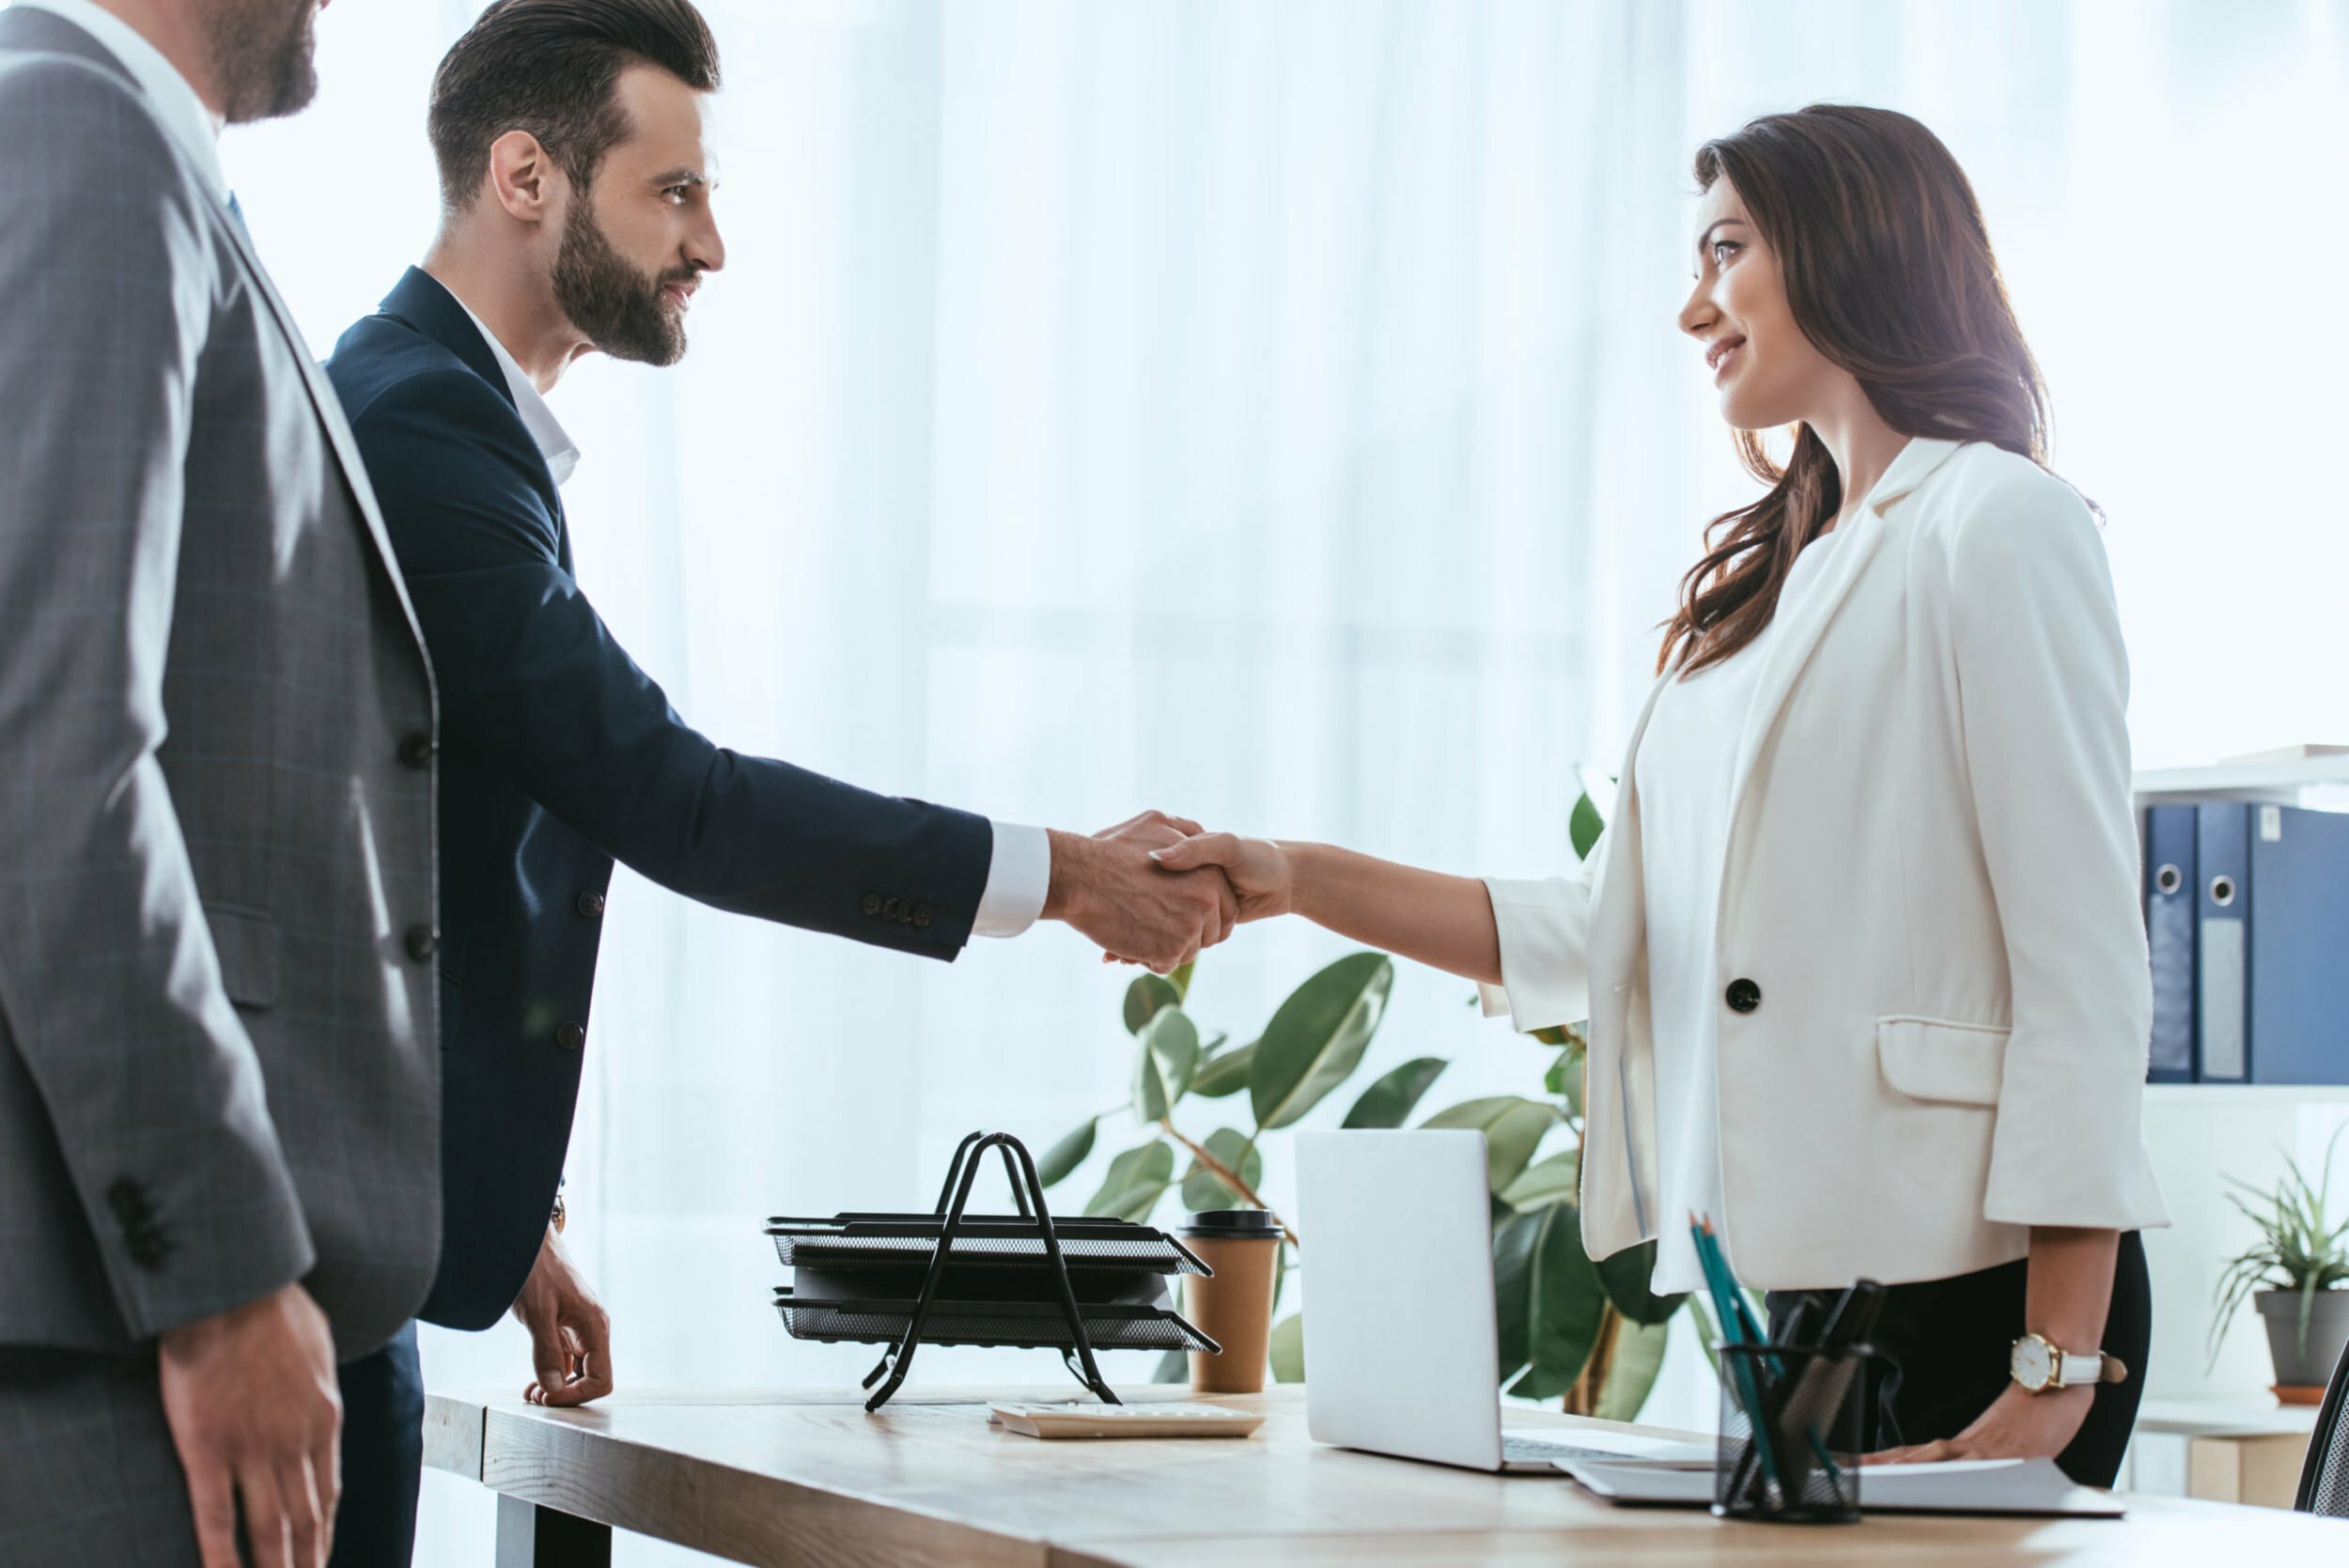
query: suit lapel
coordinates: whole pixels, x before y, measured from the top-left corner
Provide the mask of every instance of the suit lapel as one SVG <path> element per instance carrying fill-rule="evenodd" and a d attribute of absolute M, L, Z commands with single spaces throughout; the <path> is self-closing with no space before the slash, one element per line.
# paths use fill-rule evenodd
<path fill-rule="evenodd" d="M 1590 927 L 1590 970 L 1596 985 L 1617 986 L 1633 972 L 1636 954 L 1645 936 L 1643 871 L 1636 762 L 1643 737 L 1663 691 L 1677 672 L 1669 670 L 1653 684 L 1626 749 L 1612 817 L 1609 826 Z"/>
<path fill-rule="evenodd" d="M 1886 512 L 1958 449 L 1956 443 L 1913 437 L 1892 462 L 1857 515 L 1846 524 L 1826 575 L 1774 631 L 1738 743 L 1730 799 L 1730 821 L 1735 824 L 1761 752 L 1819 643 L 1887 536 Z"/>
<path fill-rule="evenodd" d="M 219 221 L 236 247 L 249 276 L 269 307 L 303 376 L 303 381 L 339 464 L 366 530 L 421 655 L 427 647 L 364 464 L 338 397 L 308 349 L 288 307 L 283 302 L 243 228 L 222 208 Z"/>

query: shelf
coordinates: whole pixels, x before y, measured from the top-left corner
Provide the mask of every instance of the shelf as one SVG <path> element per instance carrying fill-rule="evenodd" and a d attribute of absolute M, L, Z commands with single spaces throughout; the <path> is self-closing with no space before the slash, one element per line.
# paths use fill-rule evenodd
<path fill-rule="evenodd" d="M 2222 1083 L 2151 1083 L 2146 1086 L 2146 1104 L 2155 1106 L 2175 1104 L 2225 1104 L 2240 1108 L 2250 1106 L 2349 1103 L 2349 1085 L 2286 1085 Z"/>
<path fill-rule="evenodd" d="M 2260 1392 L 2243 1396 L 2180 1399 L 2145 1398 L 2138 1412 L 2136 1431 L 2198 1437 L 2285 1435 L 2303 1435 L 2312 1432 L 2319 1411 L 2315 1406 L 2280 1405 L 2271 1393 Z"/>
<path fill-rule="evenodd" d="M 2311 790 L 2336 797 L 2341 806 L 2349 807 L 2349 753 L 2279 761 L 2146 770 L 2135 774 L 2132 785 L 2139 804 L 2170 798 L 2224 799 L 2314 804 L 2303 797 Z"/>

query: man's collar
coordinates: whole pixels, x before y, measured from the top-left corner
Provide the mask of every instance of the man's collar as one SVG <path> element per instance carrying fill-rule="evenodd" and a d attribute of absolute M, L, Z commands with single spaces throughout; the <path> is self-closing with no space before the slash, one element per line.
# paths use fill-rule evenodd
<path fill-rule="evenodd" d="M 565 484 L 575 470 L 582 455 L 543 396 L 508 350 L 460 298 L 456 301 L 486 341 L 504 376 L 521 417 L 545 458 L 558 488 Z"/>
<path fill-rule="evenodd" d="M 88 0 L 16 0 L 14 8 L 42 10 L 77 27 L 111 54 L 142 90 L 162 124 L 192 161 L 214 199 L 226 203 L 230 194 L 219 149 L 221 123 L 177 68 L 140 33 L 117 17 Z"/>
<path fill-rule="evenodd" d="M 545 399 L 510 353 L 464 302 L 437 279 L 419 268 L 411 268 L 381 305 L 384 311 L 401 318 L 453 352 L 507 396 L 537 446 L 558 487 L 568 482 L 582 456 Z"/>

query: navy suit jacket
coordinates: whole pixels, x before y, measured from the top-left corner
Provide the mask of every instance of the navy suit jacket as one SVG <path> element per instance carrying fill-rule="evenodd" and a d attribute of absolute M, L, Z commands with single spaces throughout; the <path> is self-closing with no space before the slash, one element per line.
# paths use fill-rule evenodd
<path fill-rule="evenodd" d="M 605 895 L 614 858 L 664 886 L 714 907 L 931 957 L 952 960 L 970 935 L 993 853 L 990 823 L 969 813 L 867 792 L 782 762 L 738 754 L 690 728 L 614 638 L 574 579 L 562 499 L 486 339 L 456 299 L 427 273 L 411 269 L 376 313 L 344 334 L 326 366 L 350 419 L 428 646 L 442 702 L 438 780 L 444 1223 L 440 1265 L 422 1316 L 454 1327 L 488 1327 L 512 1304 L 534 1262 L 559 1183 L 576 1101 Z"/>

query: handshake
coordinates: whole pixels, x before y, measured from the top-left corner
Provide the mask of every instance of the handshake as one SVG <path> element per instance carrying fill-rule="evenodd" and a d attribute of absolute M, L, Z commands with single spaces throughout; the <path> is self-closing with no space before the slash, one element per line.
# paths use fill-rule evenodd
<path fill-rule="evenodd" d="M 1284 911 L 1287 881 L 1285 857 L 1270 843 L 1206 832 L 1196 823 L 1151 810 L 1092 837 L 1054 831 L 1050 833 L 1052 868 L 1042 917 L 1065 922 L 1102 948 L 1106 961 L 1134 962 L 1164 974 L 1192 960 L 1201 950 L 1221 943 L 1238 924 Z"/>

